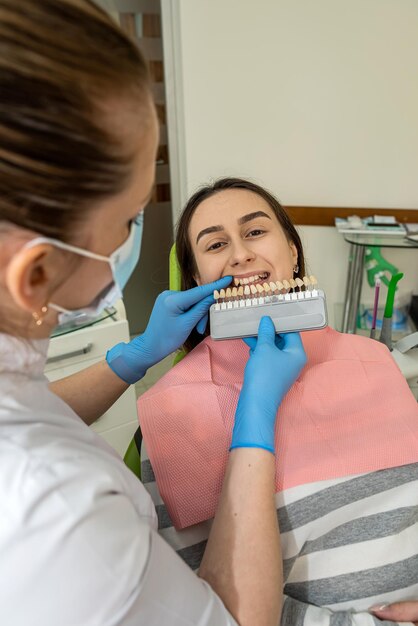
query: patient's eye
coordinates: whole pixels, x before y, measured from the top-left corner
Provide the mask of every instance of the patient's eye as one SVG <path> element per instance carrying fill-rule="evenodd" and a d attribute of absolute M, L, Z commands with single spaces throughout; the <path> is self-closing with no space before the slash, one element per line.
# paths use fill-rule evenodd
<path fill-rule="evenodd" d="M 247 233 L 247 238 L 248 236 L 252 237 L 255 237 L 265 233 L 265 231 L 261 229 L 253 229 Z"/>
<path fill-rule="evenodd" d="M 220 249 L 219 248 L 222 246 L 226 244 L 223 242 L 216 242 L 212 244 L 207 248 L 208 251 Z"/>

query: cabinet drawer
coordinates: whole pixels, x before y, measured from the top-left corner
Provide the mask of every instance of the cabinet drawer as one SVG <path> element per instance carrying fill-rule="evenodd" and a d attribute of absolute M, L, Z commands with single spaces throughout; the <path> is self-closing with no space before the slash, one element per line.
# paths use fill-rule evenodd
<path fill-rule="evenodd" d="M 129 341 L 129 328 L 126 320 L 114 321 L 78 330 L 72 333 L 51 339 L 49 347 L 45 373 L 49 373 L 55 370 L 59 370 L 58 379 L 64 376 L 63 370 L 69 367 L 74 371 L 81 369 L 99 360 L 103 359 L 108 349 L 117 343 L 124 341 Z M 75 370 L 70 366 L 79 365 L 79 367 Z"/>

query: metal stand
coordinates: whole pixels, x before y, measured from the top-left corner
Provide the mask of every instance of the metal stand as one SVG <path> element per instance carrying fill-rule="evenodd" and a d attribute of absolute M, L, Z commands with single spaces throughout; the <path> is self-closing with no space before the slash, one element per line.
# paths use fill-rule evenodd
<path fill-rule="evenodd" d="M 342 325 L 342 332 L 356 334 L 357 317 L 360 301 L 362 287 L 365 246 L 351 243 L 349 252 L 348 267 Z"/>

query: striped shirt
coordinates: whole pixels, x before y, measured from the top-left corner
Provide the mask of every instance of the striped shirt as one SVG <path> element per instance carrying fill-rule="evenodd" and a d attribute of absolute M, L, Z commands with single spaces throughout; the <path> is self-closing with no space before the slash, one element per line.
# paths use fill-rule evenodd
<path fill-rule="evenodd" d="M 301 485 L 276 494 L 277 513 L 281 536 L 284 576 L 284 604 L 280 626 L 375 626 L 395 622 L 382 622 L 367 611 L 373 605 L 418 598 L 418 463 L 358 475 Z M 142 479 L 155 504 L 159 522 L 159 532 L 194 571 L 200 566 L 212 520 L 178 531 L 174 529 L 167 510 L 159 494 L 152 468 L 143 445 L 142 452 Z"/>

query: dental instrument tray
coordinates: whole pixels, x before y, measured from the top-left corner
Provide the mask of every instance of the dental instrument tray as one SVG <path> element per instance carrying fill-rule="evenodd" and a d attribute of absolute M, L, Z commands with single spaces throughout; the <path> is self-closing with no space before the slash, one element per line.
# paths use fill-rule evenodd
<path fill-rule="evenodd" d="M 210 307 L 210 324 L 211 338 L 215 340 L 239 338 L 258 335 L 259 320 L 264 316 L 270 316 L 277 332 L 282 333 L 322 329 L 327 325 L 327 316 L 326 301 L 324 292 L 317 288 L 317 279 L 313 276 L 273 282 L 240 284 L 239 279 L 234 279 L 234 287 L 214 292 L 215 303 Z"/>

